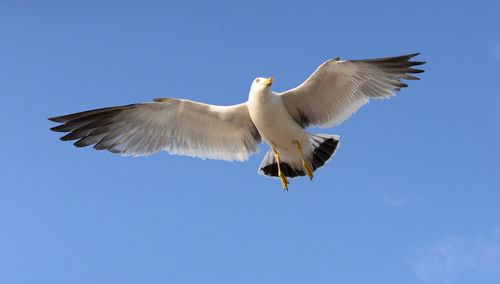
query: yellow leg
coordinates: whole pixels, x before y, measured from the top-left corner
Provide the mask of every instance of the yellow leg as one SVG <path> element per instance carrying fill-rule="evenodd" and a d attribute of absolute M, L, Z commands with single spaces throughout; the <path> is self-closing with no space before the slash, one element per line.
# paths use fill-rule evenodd
<path fill-rule="evenodd" d="M 304 158 L 303 152 L 302 151 L 302 147 L 300 143 L 301 142 L 295 141 L 297 149 L 298 149 L 301 155 L 302 163 L 303 168 L 307 176 L 312 180 L 314 176 L 313 172 L 312 167 Z"/>
<path fill-rule="evenodd" d="M 278 167 L 278 175 L 281 181 L 283 189 L 286 190 L 288 190 L 288 184 L 289 184 L 288 180 L 281 170 L 281 166 L 280 165 L 281 161 L 278 153 L 275 149 L 274 151 L 275 159 L 277 163 Z"/>

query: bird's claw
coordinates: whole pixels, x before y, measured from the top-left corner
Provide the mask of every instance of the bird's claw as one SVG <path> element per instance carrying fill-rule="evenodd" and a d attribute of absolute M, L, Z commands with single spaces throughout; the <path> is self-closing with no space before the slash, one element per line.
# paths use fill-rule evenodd
<path fill-rule="evenodd" d="M 288 191 L 288 186 L 289 182 L 285 175 L 280 171 L 278 174 L 282 184 L 283 189 L 287 191 Z"/>
<path fill-rule="evenodd" d="M 310 179 L 311 181 L 314 177 L 314 174 L 312 169 L 310 165 L 305 161 L 303 160 L 302 164 L 306 174 Z"/>

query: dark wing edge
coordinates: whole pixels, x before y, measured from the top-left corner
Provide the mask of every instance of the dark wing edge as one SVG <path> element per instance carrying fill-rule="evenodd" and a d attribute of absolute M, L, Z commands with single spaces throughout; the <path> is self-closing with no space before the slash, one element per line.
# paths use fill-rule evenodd
<path fill-rule="evenodd" d="M 83 147 L 95 144 L 93 149 L 100 150 L 106 149 L 112 152 L 119 153 L 119 151 L 113 151 L 113 145 L 104 145 L 97 141 L 97 138 L 103 138 L 99 135 L 107 133 L 112 129 L 111 125 L 114 123 L 117 115 L 124 111 L 134 109 L 142 104 L 132 104 L 128 105 L 102 108 L 74 113 L 66 115 L 48 118 L 51 121 L 62 124 L 49 129 L 56 132 L 70 132 L 64 136 L 60 137 L 61 141 L 79 140 L 73 144 L 77 147 Z"/>
<path fill-rule="evenodd" d="M 346 62 L 359 63 L 363 63 L 368 64 L 381 70 L 389 74 L 392 74 L 398 77 L 397 81 L 392 84 L 394 86 L 394 90 L 398 92 L 402 88 L 408 87 L 408 85 L 399 81 L 402 79 L 409 80 L 420 80 L 420 78 L 409 74 L 419 74 L 425 71 L 421 69 L 413 68 L 414 66 L 418 66 L 422 65 L 426 63 L 425 61 L 409 61 L 414 57 L 418 56 L 420 52 L 415 53 L 392 57 L 377 58 L 373 59 L 355 60 L 349 60 Z"/>

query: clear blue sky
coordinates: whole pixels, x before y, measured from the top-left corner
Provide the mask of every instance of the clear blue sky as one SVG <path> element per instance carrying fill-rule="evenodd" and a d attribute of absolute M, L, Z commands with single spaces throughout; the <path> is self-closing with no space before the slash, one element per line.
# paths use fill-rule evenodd
<path fill-rule="evenodd" d="M 247 1 L 206 1 L 200 2 L 176 1 L 0 1 L 0 93 L 2 98 L 0 180 L 0 284 L 109 283 L 431 283 L 500 283 L 500 2 L 496 1 L 332 1 Z M 223 105 L 246 101 L 251 80 L 258 76 L 276 76 L 275 92 L 296 86 L 327 58 L 336 57 L 355 59 L 396 55 L 417 51 L 423 52 L 417 59 L 427 61 L 421 78 L 392 100 L 371 102 L 338 128 L 313 131 L 341 135 L 341 146 L 329 164 L 317 172 L 316 180 L 292 179 L 289 193 L 282 191 L 278 181 L 255 174 L 266 147 L 244 164 L 202 160 L 162 153 L 146 158 L 131 158 L 85 148 L 81 150 L 60 141 L 47 117 L 101 107 L 147 101 L 155 97 L 181 97 Z"/>

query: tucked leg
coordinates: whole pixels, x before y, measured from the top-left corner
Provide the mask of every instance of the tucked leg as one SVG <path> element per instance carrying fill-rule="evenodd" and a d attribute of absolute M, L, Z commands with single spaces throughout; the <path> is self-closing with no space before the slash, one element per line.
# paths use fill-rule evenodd
<path fill-rule="evenodd" d="M 281 161 L 278 153 L 275 149 L 274 152 L 275 158 L 278 168 L 278 175 L 281 181 L 283 189 L 286 190 L 288 190 L 288 184 L 289 184 L 288 180 L 281 170 Z"/>
<path fill-rule="evenodd" d="M 295 141 L 296 146 L 300 153 L 302 161 L 302 165 L 305 172 L 308 177 L 312 180 L 314 176 L 313 172 L 312 167 L 309 162 L 306 161 L 303 154 L 302 147 L 299 141 Z"/>

